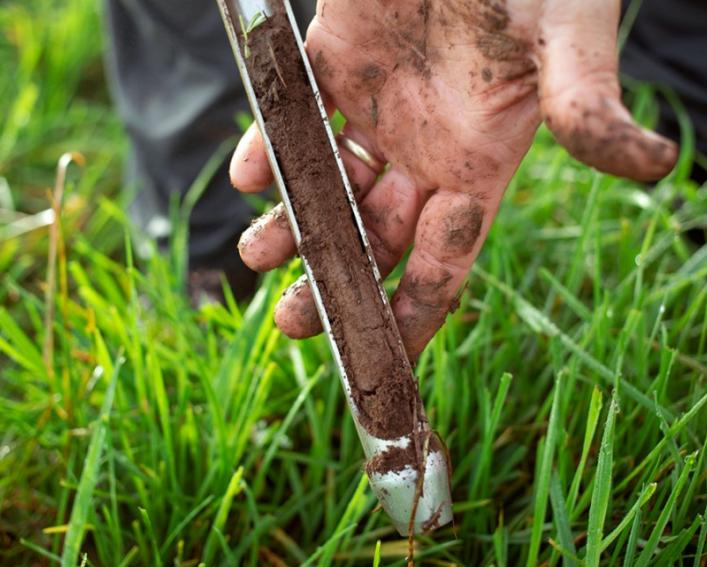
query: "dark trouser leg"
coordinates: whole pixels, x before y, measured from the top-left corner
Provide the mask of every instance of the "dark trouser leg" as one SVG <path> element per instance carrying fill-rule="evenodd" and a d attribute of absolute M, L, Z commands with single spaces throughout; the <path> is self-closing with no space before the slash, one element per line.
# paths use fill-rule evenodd
<path fill-rule="evenodd" d="M 621 56 L 621 71 L 632 78 L 669 86 L 677 93 L 689 113 L 695 128 L 698 150 L 707 154 L 707 86 L 705 82 L 707 75 L 707 3 L 703 0 L 643 0 L 639 11 Z M 679 132 L 676 116 L 666 101 L 661 99 L 659 131 L 677 140 Z M 693 175 L 699 182 L 707 181 L 707 172 L 697 166 Z"/>
<path fill-rule="evenodd" d="M 707 53 L 707 3 L 703 0 L 644 0 L 622 53 L 621 62 L 621 72 L 635 79 L 668 86 L 672 88 L 684 104 L 695 128 L 697 150 L 707 155 Z M 676 114 L 664 98 L 659 97 L 660 115 L 657 131 L 679 142 L 680 132 Z M 686 235 L 698 245 L 703 245 L 707 239 L 707 227 L 690 229 Z M 692 173 L 692 179 L 701 184 L 707 182 L 707 170 L 694 163 Z"/>
<path fill-rule="evenodd" d="M 113 96 L 131 141 L 131 154 L 126 168 L 127 184 L 138 191 L 130 213 L 147 236 L 163 241 L 169 236 L 169 206 L 175 194 L 182 199 L 201 170 L 223 142 L 238 134 L 234 118 L 238 110 L 247 111 L 247 104 L 230 47 L 214 0 L 106 0 L 108 43 L 107 70 Z M 240 263 L 235 246 L 239 234 L 249 222 L 252 212 L 242 197 L 229 186 L 226 157 L 190 216 L 189 264 L 191 269 L 217 268 L 241 278 L 245 293 L 253 284 L 255 277 Z M 305 20 L 313 13 L 314 2 L 301 2 L 299 9 Z"/>

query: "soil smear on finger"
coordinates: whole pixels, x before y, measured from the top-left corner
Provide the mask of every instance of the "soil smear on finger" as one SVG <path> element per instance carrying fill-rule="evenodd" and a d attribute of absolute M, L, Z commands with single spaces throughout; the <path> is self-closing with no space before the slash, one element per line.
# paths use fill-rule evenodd
<path fill-rule="evenodd" d="M 302 236 L 299 252 L 308 261 L 318 285 L 336 344 L 349 379 L 351 394 L 359 413 L 359 420 L 369 433 L 383 439 L 391 439 L 421 431 L 424 419 L 415 381 L 390 310 L 385 304 L 351 210 L 344 184 L 302 62 L 297 44 L 283 7 L 277 7 L 271 16 L 239 40 L 248 42 L 247 68 L 265 121 L 265 127 L 280 165 Z M 408 463 L 420 463 L 420 453 L 417 449 L 414 456 L 407 455 Z M 396 458 L 388 463 L 394 468 L 400 466 Z M 419 439 L 413 438 L 413 446 L 420 447 Z"/>

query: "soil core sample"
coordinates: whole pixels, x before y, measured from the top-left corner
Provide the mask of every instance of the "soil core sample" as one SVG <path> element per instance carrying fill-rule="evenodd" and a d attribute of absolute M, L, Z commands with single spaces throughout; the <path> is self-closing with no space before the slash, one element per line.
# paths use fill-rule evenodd
<path fill-rule="evenodd" d="M 452 520 L 448 457 L 445 448 L 429 428 L 417 390 L 417 385 L 385 293 L 381 287 L 359 216 L 307 62 L 292 14 L 286 8 L 286 0 L 217 0 L 257 121 L 266 139 L 266 149 L 291 222 L 323 323 L 342 374 L 342 381 L 368 461 L 366 465 L 370 485 L 399 533 L 408 536 L 409 556 L 413 556 L 413 535 L 445 525 Z M 233 13 L 234 8 L 242 9 L 249 17 Z"/>
<path fill-rule="evenodd" d="M 311 266 L 349 382 L 360 424 L 371 434 L 382 439 L 392 439 L 413 434 L 417 436 L 427 429 L 414 378 L 391 312 L 384 300 L 354 218 L 343 180 L 315 99 L 284 7 L 278 4 L 270 16 L 240 39 L 246 53 L 246 64 L 265 124 L 265 128 L 280 166 L 302 238 L 298 250 Z M 410 464 L 420 462 L 420 439 L 412 439 L 415 449 Z"/>

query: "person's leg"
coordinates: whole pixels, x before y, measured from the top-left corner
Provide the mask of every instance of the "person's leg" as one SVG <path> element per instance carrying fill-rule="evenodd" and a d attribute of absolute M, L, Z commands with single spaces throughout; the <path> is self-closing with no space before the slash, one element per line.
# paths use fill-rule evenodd
<path fill-rule="evenodd" d="M 621 55 L 621 71 L 633 79 L 670 86 L 680 98 L 690 116 L 695 129 L 697 150 L 707 154 L 707 63 L 707 4 L 704 0 L 675 0 L 668 2 L 661 0 L 644 0 Z M 660 116 L 656 130 L 679 142 L 680 130 L 676 114 L 665 98 L 658 97 Z M 707 227 L 694 227 L 685 234 L 698 245 L 703 245 L 707 240 Z M 692 179 L 701 184 L 707 182 L 707 170 L 695 163 L 692 170 Z"/>
<path fill-rule="evenodd" d="M 621 71 L 632 78 L 671 87 L 681 99 L 689 114 L 695 127 L 698 149 L 707 155 L 707 57 L 707 3 L 703 0 L 643 0 L 621 56 Z M 669 104 L 660 97 L 660 121 L 657 130 L 676 140 L 680 137 L 676 116 Z M 701 183 L 707 180 L 707 171 L 696 166 L 693 176 Z"/>
<path fill-rule="evenodd" d="M 247 103 L 215 0 L 106 0 L 106 17 L 108 37 L 107 70 L 113 96 L 131 141 L 131 154 L 126 168 L 127 182 L 138 190 L 131 212 L 138 225 L 149 237 L 165 243 L 169 236 L 169 206 L 175 195 L 183 198 L 201 170 L 222 144 L 238 134 L 234 118 L 238 110 L 247 110 Z M 243 297 L 253 290 L 255 275 L 240 262 L 235 244 L 239 234 L 249 222 L 252 212 L 241 196 L 229 186 L 226 153 L 223 161 L 193 210 L 190 219 L 189 264 L 194 285 L 206 288 L 219 285 L 219 276 L 211 272 L 223 269 L 237 295 Z M 302 2 L 299 8 L 306 20 L 313 10 L 313 2 Z"/>

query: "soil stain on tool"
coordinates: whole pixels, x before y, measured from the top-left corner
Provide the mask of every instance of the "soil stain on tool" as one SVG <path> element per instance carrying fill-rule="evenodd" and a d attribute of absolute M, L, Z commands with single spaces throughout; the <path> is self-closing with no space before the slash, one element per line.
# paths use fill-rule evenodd
<path fill-rule="evenodd" d="M 251 105 L 265 142 L 270 161 L 321 318 L 339 368 L 342 381 L 368 462 L 366 468 L 371 486 L 402 536 L 432 530 L 452 520 L 448 459 L 443 446 L 430 429 L 417 390 L 417 385 L 384 290 L 326 114 L 288 2 L 281 0 L 218 0 Z"/>

